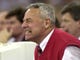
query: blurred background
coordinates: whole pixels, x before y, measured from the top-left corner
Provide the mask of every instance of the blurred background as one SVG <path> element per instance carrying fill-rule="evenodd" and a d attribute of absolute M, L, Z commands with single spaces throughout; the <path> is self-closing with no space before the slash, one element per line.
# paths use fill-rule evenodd
<path fill-rule="evenodd" d="M 75 1 L 75 0 L 4 0 L 0 0 L 0 11 L 14 9 L 16 7 L 20 6 L 25 7 L 30 4 L 32 3 L 39 2 L 47 3 L 52 5 L 55 6 L 55 9 L 58 20 L 60 20 L 60 14 L 59 13 L 63 6 L 70 2 Z M 80 0 L 76 0 L 77 1 L 80 1 Z"/>

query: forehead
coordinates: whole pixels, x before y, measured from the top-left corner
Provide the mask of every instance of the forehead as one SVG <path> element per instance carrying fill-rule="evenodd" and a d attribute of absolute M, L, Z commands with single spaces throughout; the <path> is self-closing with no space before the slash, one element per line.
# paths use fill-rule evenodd
<path fill-rule="evenodd" d="M 28 9 L 25 13 L 26 18 L 27 17 L 34 16 L 35 17 L 36 15 L 36 17 L 40 15 L 40 10 L 37 8 L 32 8 Z"/>
<path fill-rule="evenodd" d="M 13 16 L 11 17 L 6 20 L 7 22 L 12 21 L 19 21 L 16 16 Z"/>

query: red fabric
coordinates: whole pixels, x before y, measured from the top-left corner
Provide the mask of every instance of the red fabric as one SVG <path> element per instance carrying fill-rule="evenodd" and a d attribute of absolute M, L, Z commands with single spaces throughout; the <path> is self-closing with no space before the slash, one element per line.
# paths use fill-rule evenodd
<path fill-rule="evenodd" d="M 39 56 L 38 58 L 38 49 L 36 45 L 35 52 L 35 60 L 38 60 Z"/>
<path fill-rule="evenodd" d="M 61 31 L 57 29 L 55 29 L 54 32 L 49 40 L 49 41 L 45 49 L 39 57 L 37 49 L 35 49 L 35 60 L 62 60 L 63 55 L 64 51 L 67 46 L 75 46 L 80 47 L 80 41 L 78 40 L 74 37 L 70 35 L 65 32 Z"/>
<path fill-rule="evenodd" d="M 41 48 L 38 46 L 36 46 L 35 51 L 35 55 L 36 59 L 34 60 L 38 60 L 38 59 L 42 52 Z"/>

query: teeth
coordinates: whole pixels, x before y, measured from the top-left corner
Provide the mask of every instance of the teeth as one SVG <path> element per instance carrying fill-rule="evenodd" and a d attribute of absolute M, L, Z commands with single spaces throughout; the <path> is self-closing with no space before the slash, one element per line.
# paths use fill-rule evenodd
<path fill-rule="evenodd" d="M 29 33 L 29 31 L 26 31 L 26 33 Z"/>
<path fill-rule="evenodd" d="M 32 32 L 30 31 L 29 31 L 30 33 Z"/>
<path fill-rule="evenodd" d="M 24 30 L 26 33 L 31 33 L 31 29 L 28 28 Z"/>
<path fill-rule="evenodd" d="M 31 31 L 26 31 L 26 33 L 31 33 Z"/>

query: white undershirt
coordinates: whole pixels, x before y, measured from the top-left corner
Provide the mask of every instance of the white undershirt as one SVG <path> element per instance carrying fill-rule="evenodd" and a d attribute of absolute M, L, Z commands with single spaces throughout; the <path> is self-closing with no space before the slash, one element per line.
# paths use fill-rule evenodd
<path fill-rule="evenodd" d="M 62 60 L 80 60 L 80 55 L 79 51 L 80 53 L 80 48 L 74 46 L 70 46 L 66 48 L 64 52 L 64 54 Z M 42 50 L 43 52 L 51 36 L 54 31 L 53 29 L 47 36 L 40 44 L 40 46 Z M 77 52 L 76 53 L 76 51 L 77 51 Z M 79 55 L 79 56 L 78 57 L 78 55 Z"/>
<path fill-rule="evenodd" d="M 78 39 L 80 40 L 80 36 Z"/>
<path fill-rule="evenodd" d="M 45 48 L 50 38 L 50 37 L 52 34 L 54 30 L 52 30 L 47 36 L 40 44 L 40 48 L 41 48 L 43 52 Z"/>

